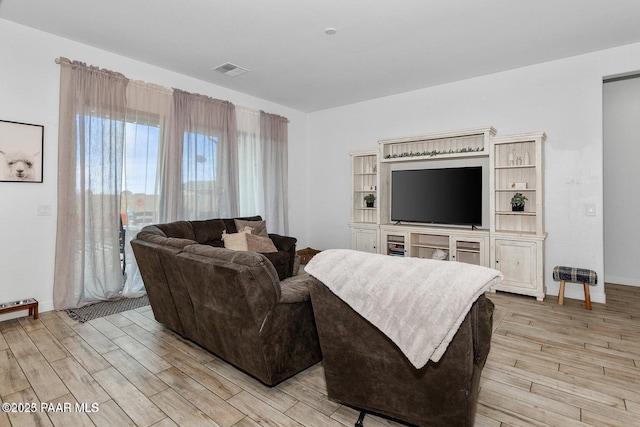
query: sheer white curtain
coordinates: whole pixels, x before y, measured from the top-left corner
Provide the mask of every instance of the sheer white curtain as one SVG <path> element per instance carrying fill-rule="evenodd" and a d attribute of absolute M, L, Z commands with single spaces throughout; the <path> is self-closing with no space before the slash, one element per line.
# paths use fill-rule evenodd
<path fill-rule="evenodd" d="M 240 215 L 247 216 L 259 214 L 265 219 L 269 232 L 288 235 L 288 119 L 280 116 L 236 106 L 238 136 L 238 160 L 240 191 Z"/>
<path fill-rule="evenodd" d="M 131 239 L 146 225 L 160 222 L 159 208 L 160 200 L 160 178 L 163 174 L 161 158 L 162 147 L 169 143 L 166 137 L 169 124 L 172 101 L 172 91 L 163 87 L 139 81 L 130 81 L 127 90 L 127 109 L 126 113 L 123 185 L 121 199 L 121 211 L 126 232 L 124 255 L 126 279 L 122 293 L 126 296 L 137 296 L 145 292 L 144 287 L 130 244 Z"/>
<path fill-rule="evenodd" d="M 260 113 L 259 111 L 236 106 L 238 136 L 238 159 L 239 181 L 239 216 L 252 216 L 258 214 L 264 216 L 263 170 L 262 155 L 260 140 Z"/>
<path fill-rule="evenodd" d="M 120 261 L 119 241 L 120 211 L 119 207 L 124 139 L 124 121 L 127 79 L 122 75 L 61 58 L 60 113 L 58 148 L 58 214 L 53 296 L 55 309 L 63 309 L 81 306 L 91 302 L 112 298 L 120 294 L 123 286 L 123 277 Z"/>
<path fill-rule="evenodd" d="M 260 142 L 262 154 L 263 174 L 263 189 L 265 201 L 264 214 L 268 230 L 273 233 L 288 235 L 289 231 L 288 218 L 288 119 L 278 115 L 267 113 L 260 111 Z"/>
<path fill-rule="evenodd" d="M 174 89 L 170 141 L 163 152 L 164 172 L 162 179 L 162 189 L 161 208 L 163 221 L 202 219 L 238 216 L 238 147 L 235 107 L 232 103 Z"/>
<path fill-rule="evenodd" d="M 287 199 L 287 118 L 244 108 L 237 109 L 232 103 L 175 89 L 171 90 L 141 82 L 131 82 L 120 74 L 61 58 L 59 145 L 58 216 L 54 281 L 54 308 L 59 309 L 78 307 L 93 302 L 145 293 L 129 242 L 144 225 L 172 221 L 262 214 L 271 233 L 288 234 Z M 124 275 L 121 261 L 119 234 L 121 221 L 126 232 Z"/>

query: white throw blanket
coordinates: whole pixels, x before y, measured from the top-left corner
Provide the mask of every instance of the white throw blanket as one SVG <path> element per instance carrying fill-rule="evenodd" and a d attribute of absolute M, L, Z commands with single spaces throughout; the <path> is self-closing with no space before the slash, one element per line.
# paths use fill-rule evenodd
<path fill-rule="evenodd" d="M 391 339 L 401 350 L 416 368 L 422 368 L 430 359 L 436 362 L 441 358 L 475 300 L 495 283 L 499 283 L 503 276 L 498 270 L 458 262 L 413 258 L 403 258 L 344 249 L 334 249 L 324 251 L 314 256 L 304 270 L 325 284 L 330 290 Z"/>

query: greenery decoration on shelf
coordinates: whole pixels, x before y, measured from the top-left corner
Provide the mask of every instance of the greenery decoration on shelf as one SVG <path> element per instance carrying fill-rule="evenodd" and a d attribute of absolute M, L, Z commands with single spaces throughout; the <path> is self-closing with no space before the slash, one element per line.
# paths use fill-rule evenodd
<path fill-rule="evenodd" d="M 514 211 L 524 211 L 525 201 L 528 200 L 522 193 L 518 192 L 513 195 L 510 202 L 512 207 L 513 212 Z"/>
<path fill-rule="evenodd" d="M 373 194 L 369 194 L 365 196 L 364 195 L 364 200 L 366 203 L 367 207 L 373 207 L 373 205 L 376 199 L 376 196 Z"/>
<path fill-rule="evenodd" d="M 457 150 L 450 149 L 445 151 L 436 150 L 419 152 L 411 152 L 396 154 L 390 154 L 385 156 L 386 159 L 390 159 L 410 157 L 434 157 L 440 155 L 450 154 L 467 153 L 484 151 L 484 147 L 479 147 L 473 148 L 469 147 L 465 147 Z"/>

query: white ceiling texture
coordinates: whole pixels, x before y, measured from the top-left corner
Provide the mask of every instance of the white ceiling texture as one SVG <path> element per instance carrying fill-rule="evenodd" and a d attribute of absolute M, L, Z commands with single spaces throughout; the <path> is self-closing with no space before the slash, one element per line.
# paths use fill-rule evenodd
<path fill-rule="evenodd" d="M 311 112 L 608 48 L 640 42 L 640 0 L 235 0 L 0 0 L 0 18 L 11 21 L 284 105 L 305 112 Z M 235 78 L 211 70 L 226 61 L 250 71 Z M 326 28 L 335 28 L 335 35 L 325 35 Z M 108 68 L 108 64 L 94 64 Z"/>

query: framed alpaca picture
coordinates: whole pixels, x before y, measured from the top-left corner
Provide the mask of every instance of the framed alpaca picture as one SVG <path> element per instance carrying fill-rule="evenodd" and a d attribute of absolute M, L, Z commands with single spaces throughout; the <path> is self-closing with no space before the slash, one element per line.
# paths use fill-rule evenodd
<path fill-rule="evenodd" d="M 44 126 L 38 125 L 0 120 L 0 182 L 28 182 L 43 183 L 43 156 L 44 134 Z"/>

